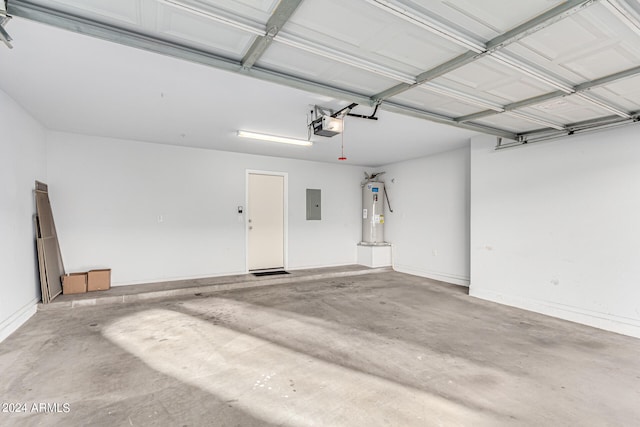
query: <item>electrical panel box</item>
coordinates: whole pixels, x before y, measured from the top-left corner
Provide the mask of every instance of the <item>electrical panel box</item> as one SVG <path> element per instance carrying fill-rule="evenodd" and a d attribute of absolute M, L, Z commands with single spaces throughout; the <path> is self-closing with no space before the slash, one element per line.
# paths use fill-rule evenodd
<path fill-rule="evenodd" d="M 306 220 L 321 220 L 321 189 L 306 189 Z"/>

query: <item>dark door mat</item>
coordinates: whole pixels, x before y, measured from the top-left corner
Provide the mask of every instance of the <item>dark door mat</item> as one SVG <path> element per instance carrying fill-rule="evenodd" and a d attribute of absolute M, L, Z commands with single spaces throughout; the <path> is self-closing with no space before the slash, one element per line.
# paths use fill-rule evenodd
<path fill-rule="evenodd" d="M 290 273 L 284 270 L 274 270 L 270 271 L 257 272 L 251 273 L 255 276 L 259 276 L 257 277 L 264 276 L 279 275 L 290 274 Z"/>

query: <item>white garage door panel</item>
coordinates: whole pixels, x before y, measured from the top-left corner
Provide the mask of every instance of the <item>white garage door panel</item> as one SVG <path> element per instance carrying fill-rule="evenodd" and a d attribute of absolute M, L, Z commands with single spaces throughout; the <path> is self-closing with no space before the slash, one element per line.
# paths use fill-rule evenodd
<path fill-rule="evenodd" d="M 463 53 L 466 49 L 419 26 L 410 24 L 388 12 L 363 1 L 313 0 L 305 0 L 283 28 L 282 35 L 290 35 L 312 41 L 316 45 L 333 46 L 336 50 L 383 65 L 414 76 L 423 72 Z"/>
<path fill-rule="evenodd" d="M 640 76 L 626 79 L 619 82 L 602 87 L 592 89 L 592 92 L 600 97 L 618 105 L 628 111 L 640 111 Z"/>
<path fill-rule="evenodd" d="M 523 112 L 551 121 L 562 124 L 574 123 L 592 119 L 599 117 L 611 115 L 611 113 L 584 100 L 575 96 L 569 96 L 552 100 L 545 103 L 522 109 Z"/>
<path fill-rule="evenodd" d="M 223 56 L 239 60 L 253 41 L 255 36 L 251 34 L 229 26 L 212 25 L 211 19 L 193 14 L 170 6 L 161 7 L 157 26 L 159 33 L 165 36 L 204 47 L 207 51 L 223 55 Z"/>
<path fill-rule="evenodd" d="M 484 108 L 468 104 L 446 96 L 430 92 L 419 87 L 407 91 L 391 98 L 390 101 L 405 105 L 415 106 L 415 107 L 450 116 L 457 117 L 475 113 L 484 110 Z"/>
<path fill-rule="evenodd" d="M 35 2 L 46 6 L 59 8 L 72 13 L 78 13 L 88 17 L 101 18 L 109 22 L 118 23 L 139 24 L 141 21 L 141 8 L 142 0 L 114 0 L 110 1 L 100 0 L 40 0 Z"/>
<path fill-rule="evenodd" d="M 280 0 L 199 0 L 198 2 L 210 7 L 227 11 L 239 16 L 242 16 L 261 23 L 266 24 L 266 23 L 279 1 Z"/>
<path fill-rule="evenodd" d="M 341 63 L 310 53 L 304 50 L 274 42 L 256 64 L 262 67 L 300 76 L 327 84 L 331 84 L 339 87 L 372 95 L 398 83 L 396 80 Z"/>
<path fill-rule="evenodd" d="M 544 126 L 516 117 L 514 117 L 503 113 L 496 115 L 473 121 L 477 123 L 499 128 L 512 130 L 513 131 L 522 131 L 524 132 L 531 131 L 543 128 Z"/>
<path fill-rule="evenodd" d="M 552 25 L 506 48 L 505 52 L 516 54 L 543 67 L 576 84 L 591 80 L 640 64 L 640 36 L 616 16 L 602 2 L 593 5 L 581 12 Z"/>
<path fill-rule="evenodd" d="M 455 22 L 461 15 L 465 16 L 478 23 L 497 32 L 502 33 L 518 25 L 534 16 L 541 14 L 560 3 L 560 0 L 535 0 L 519 1 L 511 7 L 505 7 L 505 2 L 502 0 L 450 0 L 441 2 L 449 6 L 451 10 L 457 12 L 450 15 L 446 14 L 443 16 Z"/>
<path fill-rule="evenodd" d="M 504 65 L 492 58 L 483 58 L 433 81 L 449 87 L 460 90 L 483 99 L 500 104 L 505 104 L 546 93 L 553 90 L 547 85 L 531 78 L 520 72 Z"/>

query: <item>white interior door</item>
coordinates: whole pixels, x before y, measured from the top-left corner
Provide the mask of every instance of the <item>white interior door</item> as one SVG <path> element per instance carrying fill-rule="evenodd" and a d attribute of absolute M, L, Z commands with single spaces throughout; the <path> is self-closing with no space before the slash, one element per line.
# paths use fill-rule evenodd
<path fill-rule="evenodd" d="M 253 270 L 277 268 L 284 268 L 284 176 L 256 174 L 250 173 L 248 177 L 248 269 Z"/>

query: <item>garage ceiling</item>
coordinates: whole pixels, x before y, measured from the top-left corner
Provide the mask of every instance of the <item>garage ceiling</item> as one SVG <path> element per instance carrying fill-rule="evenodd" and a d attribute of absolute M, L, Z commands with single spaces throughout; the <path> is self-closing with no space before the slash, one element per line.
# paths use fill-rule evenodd
<path fill-rule="evenodd" d="M 128 45 L 282 84 L 333 99 L 361 104 L 359 108 L 373 108 L 377 103 L 384 112 L 397 113 L 523 142 L 568 135 L 592 128 L 638 122 L 640 94 L 640 4 L 635 0 L 530 0 L 517 2 L 502 0 L 347 0 L 217 0 L 8 0 L 10 14 Z"/>

